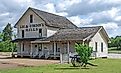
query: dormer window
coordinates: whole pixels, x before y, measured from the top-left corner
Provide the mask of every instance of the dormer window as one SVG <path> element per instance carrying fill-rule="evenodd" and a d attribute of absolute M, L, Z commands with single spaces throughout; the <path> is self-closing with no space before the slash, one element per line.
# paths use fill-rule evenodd
<path fill-rule="evenodd" d="M 33 15 L 30 15 L 30 23 L 33 23 Z"/>

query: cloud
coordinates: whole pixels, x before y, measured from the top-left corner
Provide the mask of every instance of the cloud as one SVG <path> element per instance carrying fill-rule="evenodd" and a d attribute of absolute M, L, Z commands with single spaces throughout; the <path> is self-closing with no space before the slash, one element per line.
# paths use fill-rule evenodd
<path fill-rule="evenodd" d="M 71 16 L 73 17 L 68 17 L 69 20 L 73 22 L 73 23 L 79 27 L 81 26 L 79 25 L 85 24 L 89 24 L 89 20 L 85 19 L 82 19 L 78 16 Z"/>
<path fill-rule="evenodd" d="M 70 16 L 83 15 L 84 15 L 95 12 L 99 12 L 107 10 L 109 10 L 113 7 L 117 7 L 121 5 L 120 4 L 121 1 L 117 2 L 113 1 L 114 0 L 109 0 L 109 2 L 105 0 L 106 1 L 100 0 L 82 0 L 79 2 L 66 7 L 65 11 L 69 13 Z M 69 3 L 68 1 L 67 3 Z M 66 5 L 66 2 L 65 3 Z"/>
<path fill-rule="evenodd" d="M 104 27 L 105 29 L 110 30 L 114 30 L 114 31 L 119 28 L 118 24 L 113 22 L 109 22 L 111 23 L 101 24 L 97 24 Z"/>
<path fill-rule="evenodd" d="M 32 7 L 45 11 L 53 13 L 59 15 L 67 17 L 67 18 L 75 24 L 80 27 L 85 26 L 100 26 L 100 25 L 104 26 L 106 30 L 109 34 L 109 36 L 112 36 L 121 35 L 121 4 L 121 0 L 0 0 L 0 27 L 1 25 L 0 30 L 2 30 L 8 22 L 14 25 L 23 13 L 28 7 Z M 114 33 L 116 34 L 111 34 Z"/>

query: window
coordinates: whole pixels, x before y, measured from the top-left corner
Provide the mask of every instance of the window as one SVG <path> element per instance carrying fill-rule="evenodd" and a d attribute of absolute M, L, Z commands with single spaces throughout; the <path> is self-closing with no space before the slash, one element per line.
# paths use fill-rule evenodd
<path fill-rule="evenodd" d="M 103 52 L 103 43 L 101 43 L 101 52 Z"/>
<path fill-rule="evenodd" d="M 54 44 L 53 42 L 52 47 L 53 53 L 54 51 Z"/>
<path fill-rule="evenodd" d="M 22 30 L 22 38 L 24 38 L 24 30 Z"/>
<path fill-rule="evenodd" d="M 95 50 L 97 53 L 97 42 L 95 42 Z"/>
<path fill-rule="evenodd" d="M 59 49 L 56 42 L 56 52 L 60 52 L 60 47 Z"/>
<path fill-rule="evenodd" d="M 33 23 L 33 15 L 30 15 L 30 23 Z"/>
<path fill-rule="evenodd" d="M 24 51 L 24 44 L 23 42 L 22 51 Z"/>
<path fill-rule="evenodd" d="M 39 44 L 39 48 L 38 46 L 39 51 L 42 51 L 42 44 Z"/>
<path fill-rule="evenodd" d="M 39 29 L 39 36 L 42 37 L 42 29 Z"/>
<path fill-rule="evenodd" d="M 35 45 L 35 48 L 37 48 L 37 45 Z"/>
<path fill-rule="evenodd" d="M 56 44 L 56 52 L 59 52 L 57 50 L 58 50 L 57 46 L 57 42 Z"/>

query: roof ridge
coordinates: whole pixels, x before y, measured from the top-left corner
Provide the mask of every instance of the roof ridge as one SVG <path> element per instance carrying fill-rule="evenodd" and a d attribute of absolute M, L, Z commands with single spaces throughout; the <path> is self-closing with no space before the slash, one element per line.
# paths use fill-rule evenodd
<path fill-rule="evenodd" d="M 53 15 L 58 16 L 65 18 L 66 18 L 66 17 L 59 15 L 49 12 L 42 10 L 36 8 L 28 7 L 33 10 L 33 9 L 36 10 L 46 13 Z"/>

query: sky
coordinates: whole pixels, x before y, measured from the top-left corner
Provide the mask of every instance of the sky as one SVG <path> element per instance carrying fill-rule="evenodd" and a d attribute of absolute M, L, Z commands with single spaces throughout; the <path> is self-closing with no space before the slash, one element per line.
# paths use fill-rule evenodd
<path fill-rule="evenodd" d="M 13 27 L 15 24 L 22 15 L 27 9 L 29 7 L 37 8 L 38 9 L 52 13 L 59 15 L 64 16 L 66 17 L 76 25 L 79 27 L 92 26 L 103 26 L 110 37 L 121 36 L 121 0 L 0 0 L 0 31 L 2 31 L 7 24 L 7 23 L 11 23 Z"/>

